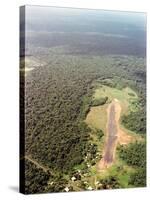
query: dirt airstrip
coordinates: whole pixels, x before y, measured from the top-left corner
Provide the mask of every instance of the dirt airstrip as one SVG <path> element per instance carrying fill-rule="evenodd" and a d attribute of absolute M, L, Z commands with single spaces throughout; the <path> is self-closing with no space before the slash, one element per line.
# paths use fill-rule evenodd
<path fill-rule="evenodd" d="M 106 139 L 103 152 L 103 156 L 101 160 L 99 161 L 98 166 L 98 170 L 103 170 L 107 168 L 112 165 L 115 161 L 115 156 L 117 144 L 127 144 L 133 140 L 134 138 L 126 133 L 120 128 L 119 123 L 121 111 L 121 106 L 118 100 L 116 99 L 115 99 L 108 105 L 107 111 L 107 115 L 106 134 Z"/>

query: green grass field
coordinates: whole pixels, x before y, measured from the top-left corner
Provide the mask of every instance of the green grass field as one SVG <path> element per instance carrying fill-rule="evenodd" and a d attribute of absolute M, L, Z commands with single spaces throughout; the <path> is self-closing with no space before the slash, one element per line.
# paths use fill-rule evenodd
<path fill-rule="evenodd" d="M 97 83 L 94 93 L 92 97 L 93 100 L 97 100 L 103 97 L 108 97 L 108 101 L 103 105 L 101 106 L 91 107 L 90 112 L 89 112 L 85 121 L 90 127 L 92 129 L 100 129 L 104 131 L 104 136 L 101 141 L 98 140 L 96 135 L 91 133 L 92 140 L 90 141 L 97 144 L 99 153 L 102 154 L 103 149 L 105 141 L 106 134 L 107 112 L 107 108 L 109 103 L 114 99 L 115 99 L 119 100 L 122 108 L 121 116 L 122 115 L 126 114 L 132 111 L 136 111 L 138 104 L 138 97 L 135 91 L 128 87 L 122 88 L 124 89 L 119 89 L 100 84 L 99 86 Z M 89 177 L 84 178 L 89 184 L 91 186 L 95 189 L 95 180 L 99 180 L 99 182 L 100 182 L 110 176 L 116 177 L 118 182 L 122 188 L 127 188 L 132 186 L 128 184 L 130 177 L 130 176 L 135 170 L 134 168 L 130 167 L 123 162 L 119 157 L 118 152 L 116 152 L 116 160 L 114 164 L 112 166 L 105 170 L 100 172 L 97 170 L 97 165 L 91 166 L 88 173 Z M 124 131 L 125 130 L 128 134 L 134 136 L 135 140 L 140 139 L 140 136 L 138 136 L 133 132 L 126 130 L 120 123 L 120 125 Z M 99 159 L 97 159 L 98 163 Z"/>
<path fill-rule="evenodd" d="M 132 106 L 134 106 L 134 103 L 135 105 L 138 99 L 138 97 L 137 95 L 132 89 L 128 87 L 121 89 L 114 88 L 103 85 L 99 86 L 101 87 L 97 87 L 93 96 L 93 99 L 100 99 L 102 97 L 106 97 L 107 95 L 108 99 L 108 102 L 112 101 L 114 99 L 118 99 L 120 101 L 122 109 L 122 114 L 126 113 L 126 115 L 129 110 L 128 108 L 130 108 L 130 110 L 136 109 Z"/>

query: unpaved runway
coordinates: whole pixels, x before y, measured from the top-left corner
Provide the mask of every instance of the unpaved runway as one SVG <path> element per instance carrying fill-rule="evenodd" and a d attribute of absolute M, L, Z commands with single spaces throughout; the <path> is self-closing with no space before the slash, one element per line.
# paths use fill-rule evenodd
<path fill-rule="evenodd" d="M 107 168 L 109 166 L 114 162 L 115 157 L 115 153 L 118 140 L 119 130 L 119 120 L 121 111 L 121 107 L 119 101 L 116 99 L 114 99 L 108 107 L 107 112 L 107 133 L 105 146 L 103 154 L 103 158 L 100 161 L 98 165 L 98 168 L 101 169 Z"/>
<path fill-rule="evenodd" d="M 110 108 L 108 121 L 107 128 L 108 132 L 108 136 L 106 146 L 106 150 L 104 155 L 104 159 L 107 164 L 108 162 L 108 164 L 113 162 L 113 154 L 115 146 L 115 145 L 117 138 L 117 126 L 115 118 L 115 104 L 113 103 Z"/>

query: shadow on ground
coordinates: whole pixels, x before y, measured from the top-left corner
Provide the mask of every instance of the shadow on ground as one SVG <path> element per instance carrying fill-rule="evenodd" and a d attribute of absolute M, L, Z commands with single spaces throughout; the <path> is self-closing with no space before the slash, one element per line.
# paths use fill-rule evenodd
<path fill-rule="evenodd" d="M 17 186 L 9 186 L 9 189 L 15 192 L 19 192 L 19 187 Z"/>

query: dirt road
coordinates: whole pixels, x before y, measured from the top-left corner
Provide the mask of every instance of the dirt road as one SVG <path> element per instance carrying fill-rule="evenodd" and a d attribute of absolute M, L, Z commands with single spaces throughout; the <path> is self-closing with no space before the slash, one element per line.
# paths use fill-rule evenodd
<path fill-rule="evenodd" d="M 36 161 L 34 160 L 30 157 L 26 155 L 25 158 L 26 159 L 28 160 L 37 166 L 37 168 L 40 168 L 45 172 L 49 171 L 48 170 L 48 168 L 40 164 Z"/>
<path fill-rule="evenodd" d="M 116 146 L 117 146 L 118 138 L 120 138 L 119 133 L 120 133 L 119 124 L 120 115 L 121 111 L 121 107 L 119 101 L 116 99 L 114 99 L 109 105 L 107 109 L 107 132 L 106 141 L 104 149 L 103 156 L 99 163 L 98 164 L 98 168 L 100 169 L 104 169 L 108 167 L 114 162 L 115 158 Z"/>
<path fill-rule="evenodd" d="M 114 158 L 113 155 L 113 154 L 116 144 L 118 132 L 117 131 L 117 126 L 115 114 L 115 105 L 116 104 L 112 103 L 109 111 L 109 115 L 108 122 L 107 126 L 108 134 L 107 140 L 106 147 L 104 155 L 104 159 L 105 163 L 110 164 L 112 163 Z"/>

